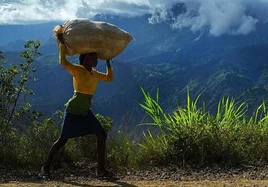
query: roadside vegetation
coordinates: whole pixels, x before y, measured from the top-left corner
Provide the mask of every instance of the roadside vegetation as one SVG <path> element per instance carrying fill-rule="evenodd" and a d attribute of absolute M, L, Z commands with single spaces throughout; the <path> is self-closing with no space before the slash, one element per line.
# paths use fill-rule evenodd
<path fill-rule="evenodd" d="M 178 107 L 171 113 L 166 113 L 159 104 L 159 90 L 154 97 L 141 88 L 144 97 L 144 101 L 140 105 L 151 120 L 138 126 L 148 126 L 149 130 L 140 135 L 128 132 L 123 129 L 118 129 L 109 134 L 107 149 L 107 160 L 110 167 L 120 170 L 147 168 L 151 166 L 167 166 L 171 165 L 180 166 L 188 165 L 198 167 L 223 164 L 232 167 L 247 164 L 254 165 L 267 162 L 268 157 L 268 110 L 265 102 L 261 103 L 251 116 L 247 116 L 247 103 L 237 101 L 231 98 L 222 98 L 218 103 L 217 111 L 212 114 L 206 108 L 205 103 L 199 103 L 199 97 L 193 99 L 188 91 L 186 98 L 186 104 Z M 45 117 L 40 112 L 31 110 L 31 103 L 26 102 L 26 98 L 34 92 L 27 87 L 28 81 L 37 81 L 34 77 L 36 70 L 34 66 L 34 58 L 39 54 L 38 49 L 41 44 L 37 41 L 30 41 L 25 45 L 25 49 L 21 54 L 22 62 L 6 62 L 1 52 L 0 61 L 0 162 L 1 167 L 28 168 L 40 167 L 44 161 L 50 147 L 59 135 L 63 112 L 57 110 L 52 117 Z M 56 157 L 55 164 L 80 162 L 86 164 L 96 160 L 96 141 L 94 136 L 87 136 L 71 140 L 60 153 L 61 157 Z M 113 129 L 113 119 L 98 114 L 97 117 L 108 133 Z"/>

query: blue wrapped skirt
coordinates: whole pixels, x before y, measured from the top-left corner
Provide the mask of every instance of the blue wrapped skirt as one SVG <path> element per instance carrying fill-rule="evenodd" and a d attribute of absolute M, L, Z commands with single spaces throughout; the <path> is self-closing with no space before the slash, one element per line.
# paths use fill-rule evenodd
<path fill-rule="evenodd" d="M 100 123 L 91 110 L 86 116 L 73 114 L 65 111 L 64 119 L 61 128 L 61 132 L 60 137 L 64 139 L 79 137 L 91 134 L 96 134 L 104 131 L 104 130 Z"/>
<path fill-rule="evenodd" d="M 64 118 L 61 129 L 61 133 L 60 137 L 65 139 L 78 137 L 91 134 L 96 134 L 101 132 L 104 131 L 104 130 L 100 123 L 91 110 L 91 103 L 92 95 L 89 95 L 75 92 L 73 96 L 65 105 L 66 109 L 65 110 Z"/>

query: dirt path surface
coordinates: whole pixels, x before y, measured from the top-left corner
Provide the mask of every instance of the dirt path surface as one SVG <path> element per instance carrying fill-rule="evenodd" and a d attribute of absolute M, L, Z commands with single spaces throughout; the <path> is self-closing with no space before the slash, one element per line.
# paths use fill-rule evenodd
<path fill-rule="evenodd" d="M 26 187 L 50 187 L 48 186 L 55 187 L 66 187 L 75 186 L 82 187 L 109 186 L 113 187 L 117 186 L 121 187 L 159 187 L 163 186 L 190 187 L 194 186 L 195 187 L 232 187 L 236 186 L 247 187 L 263 187 L 267 186 L 268 187 L 268 180 L 255 180 L 235 179 L 231 179 L 229 180 L 225 180 L 211 181 L 207 180 L 201 181 L 175 181 L 165 180 L 159 181 L 161 180 L 153 181 L 128 181 L 122 180 L 110 182 L 100 181 L 96 180 L 86 181 L 60 181 L 38 182 L 11 182 L 3 184 L 0 184 L 1 187 L 13 187 L 17 186 Z"/>
<path fill-rule="evenodd" d="M 103 186 L 124 186 L 128 187 L 145 186 L 172 186 L 187 187 L 191 186 L 196 187 L 210 187 L 214 186 L 227 187 L 234 187 L 238 186 L 245 187 L 268 187 L 268 165 L 260 167 L 247 166 L 238 168 L 222 168 L 218 167 L 198 169 L 172 167 L 158 168 L 152 168 L 146 171 L 128 171 L 117 173 L 119 180 L 114 180 L 106 181 L 97 179 L 95 174 L 96 168 L 91 166 L 75 167 L 63 167 L 52 171 L 52 179 L 47 181 L 38 177 L 39 170 L 24 170 L 0 169 L 0 187 L 28 186 L 31 187 L 48 187 L 46 186 L 59 187 L 76 186 L 80 187 Z"/>

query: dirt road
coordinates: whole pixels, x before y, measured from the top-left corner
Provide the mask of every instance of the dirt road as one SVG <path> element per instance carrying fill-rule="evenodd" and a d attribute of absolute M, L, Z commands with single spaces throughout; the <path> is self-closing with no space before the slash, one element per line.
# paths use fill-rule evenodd
<path fill-rule="evenodd" d="M 4 183 L 0 184 L 1 187 L 13 187 L 17 186 L 26 187 L 49 187 L 47 186 L 56 187 L 66 187 L 75 186 L 82 187 L 107 186 L 138 187 L 157 187 L 161 186 L 192 187 L 190 186 L 199 187 L 232 187 L 236 186 L 247 187 L 263 187 L 267 186 L 268 187 L 268 180 L 253 180 L 237 179 L 233 178 L 235 179 L 223 180 L 211 181 L 207 180 L 201 181 L 173 181 L 167 180 L 145 181 L 130 181 L 122 180 L 110 182 L 101 181 L 97 180 L 83 181 L 66 181 L 62 180 L 62 181 L 31 182 L 12 182 Z"/>
<path fill-rule="evenodd" d="M 166 167 L 167 168 L 157 168 L 149 170 L 137 171 L 129 171 L 118 173 L 119 180 L 107 181 L 97 179 L 95 174 L 96 168 L 88 166 L 86 167 L 72 168 L 68 167 L 64 168 L 60 168 L 52 171 L 52 180 L 48 181 L 44 181 L 42 178 L 38 177 L 39 170 L 9 170 L 11 169 L 0 170 L 0 187 L 28 186 L 31 187 L 48 187 L 46 186 L 59 187 L 76 186 L 80 187 L 103 186 L 116 186 L 137 187 L 151 186 L 156 187 L 160 186 L 199 187 L 234 187 L 238 186 L 245 187 L 268 187 L 268 164 L 261 167 L 248 166 L 237 168 L 221 168 L 219 167 L 199 169 Z"/>

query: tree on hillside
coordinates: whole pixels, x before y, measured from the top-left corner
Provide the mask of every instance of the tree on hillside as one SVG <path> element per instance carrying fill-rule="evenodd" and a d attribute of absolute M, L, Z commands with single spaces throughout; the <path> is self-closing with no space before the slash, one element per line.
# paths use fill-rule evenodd
<path fill-rule="evenodd" d="M 3 147 L 2 151 L 9 143 L 13 133 L 16 129 L 15 126 L 16 120 L 23 116 L 28 111 L 30 104 L 20 102 L 21 97 L 33 93 L 26 85 L 29 80 L 35 80 L 31 77 L 31 73 L 36 71 L 32 66 L 35 56 L 39 54 L 38 49 L 40 45 L 39 41 L 34 41 L 30 40 L 25 45 L 25 50 L 18 56 L 23 60 L 19 63 L 11 63 L 6 61 L 1 50 L 0 55 L 0 138 L 1 136 L 0 146 L 4 146 Z"/>

